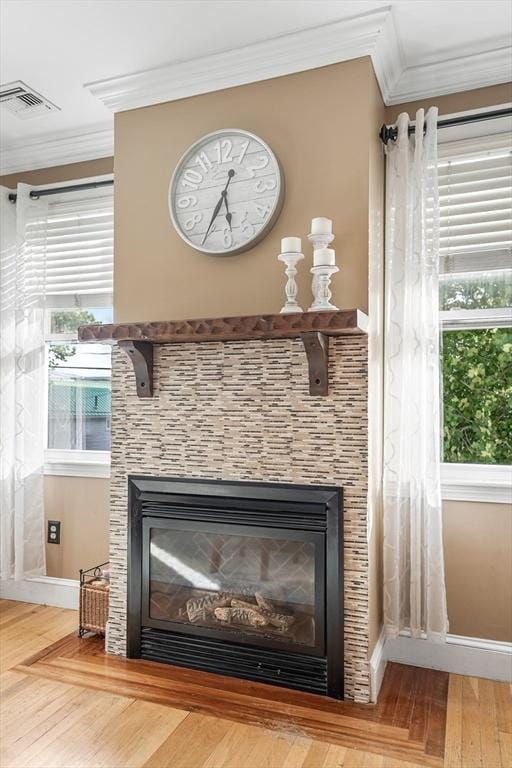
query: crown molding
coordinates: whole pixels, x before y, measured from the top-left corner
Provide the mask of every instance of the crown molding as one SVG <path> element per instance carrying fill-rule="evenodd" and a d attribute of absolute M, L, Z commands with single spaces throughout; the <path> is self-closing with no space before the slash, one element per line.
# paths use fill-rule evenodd
<path fill-rule="evenodd" d="M 251 83 L 366 56 L 375 57 L 381 87 L 387 92 L 402 70 L 400 53 L 390 7 L 385 7 L 347 19 L 292 33 L 235 49 L 136 73 L 121 76 L 86 84 L 87 89 L 113 111 L 123 111 Z"/>
<path fill-rule="evenodd" d="M 25 140 L 11 143 L 4 143 L 0 151 L 0 175 L 6 175 L 23 171 L 28 171 L 113 156 L 114 152 L 114 136 L 113 125 L 110 121 L 107 125 L 97 126 L 85 132 L 68 131 L 49 134 L 29 141 Z"/>
<path fill-rule="evenodd" d="M 391 105 L 508 82 L 511 78 L 510 47 L 506 41 L 495 49 L 410 67 L 406 66 L 390 5 L 346 19 L 195 59 L 173 63 L 157 68 L 86 84 L 86 88 L 112 111 L 117 112 L 179 99 L 321 67 L 370 55 L 385 104 Z M 0 151 L 0 174 L 7 174 L 113 156 L 114 151 L 113 126 L 104 124 L 85 130 L 54 133 L 29 140 L 4 144 Z"/>
<path fill-rule="evenodd" d="M 397 83 L 401 77 L 406 65 L 400 42 L 394 21 L 394 16 L 390 9 L 383 25 L 381 32 L 377 38 L 374 48 L 370 53 L 374 70 L 381 92 L 384 103 L 388 104 Z"/>
<path fill-rule="evenodd" d="M 495 49 L 410 67 L 406 66 L 390 5 L 367 13 L 234 49 L 190 60 L 173 63 L 157 68 L 85 84 L 86 88 L 114 112 L 138 108 L 317 68 L 370 55 L 385 104 L 390 105 L 507 82 L 511 79 L 510 46 L 506 43 Z"/>
<path fill-rule="evenodd" d="M 510 46 L 505 45 L 495 49 L 416 66 L 405 68 L 385 102 L 392 105 L 424 98 L 439 96 L 509 82 L 512 77 L 511 58 L 512 54 Z"/>

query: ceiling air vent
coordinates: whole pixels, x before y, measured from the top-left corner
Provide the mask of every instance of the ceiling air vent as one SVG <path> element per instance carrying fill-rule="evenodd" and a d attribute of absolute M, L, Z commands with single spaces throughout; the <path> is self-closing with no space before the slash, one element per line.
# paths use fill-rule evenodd
<path fill-rule="evenodd" d="M 21 119 L 26 119 L 39 116 L 45 114 L 50 111 L 55 111 L 61 109 L 21 81 L 17 81 L 4 85 L 0 86 L 0 106 L 14 114 Z"/>

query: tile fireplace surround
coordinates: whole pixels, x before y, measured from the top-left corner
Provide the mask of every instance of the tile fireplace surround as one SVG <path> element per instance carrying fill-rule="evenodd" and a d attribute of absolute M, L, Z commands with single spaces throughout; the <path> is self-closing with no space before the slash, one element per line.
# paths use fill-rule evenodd
<path fill-rule="evenodd" d="M 112 406 L 111 552 L 111 589 L 107 644 L 108 653 L 126 655 L 127 523 L 127 479 L 130 474 L 195 478 L 338 485 L 344 488 L 345 564 L 345 697 L 360 702 L 369 702 L 368 624 L 367 477 L 367 337 L 363 334 L 330 338 L 328 396 L 312 397 L 308 390 L 308 366 L 301 338 L 154 345 L 154 397 L 137 398 L 133 369 L 125 353 L 115 346 L 113 351 Z"/>

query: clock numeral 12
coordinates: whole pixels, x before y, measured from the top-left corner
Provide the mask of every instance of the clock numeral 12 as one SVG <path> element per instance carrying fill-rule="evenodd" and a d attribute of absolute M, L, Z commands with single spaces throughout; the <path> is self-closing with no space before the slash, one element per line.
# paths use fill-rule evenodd
<path fill-rule="evenodd" d="M 214 146 L 217 154 L 217 162 L 222 163 L 233 162 L 233 159 L 231 155 L 232 147 L 232 141 L 228 139 L 224 139 L 221 141 L 217 141 Z"/>

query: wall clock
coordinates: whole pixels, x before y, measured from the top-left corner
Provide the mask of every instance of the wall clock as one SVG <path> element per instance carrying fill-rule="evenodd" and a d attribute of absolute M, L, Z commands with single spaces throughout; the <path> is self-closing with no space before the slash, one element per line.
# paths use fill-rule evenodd
<path fill-rule="evenodd" d="M 251 133 L 238 129 L 224 129 L 204 136 L 189 148 L 178 163 L 171 180 L 169 191 L 169 208 L 172 221 L 180 237 L 194 249 L 213 255 L 233 255 L 251 248 L 268 233 L 276 221 L 282 206 L 284 194 L 284 179 L 276 156 L 263 140 Z"/>

